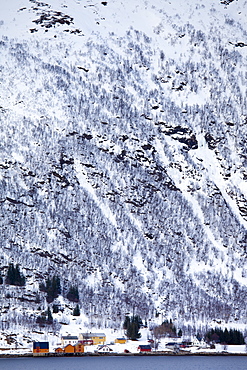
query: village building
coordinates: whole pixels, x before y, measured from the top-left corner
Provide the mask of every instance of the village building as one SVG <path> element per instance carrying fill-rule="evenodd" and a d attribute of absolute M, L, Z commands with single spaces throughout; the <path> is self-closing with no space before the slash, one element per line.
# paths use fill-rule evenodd
<path fill-rule="evenodd" d="M 184 348 L 184 344 L 176 342 L 168 342 L 166 345 L 167 348 L 173 350 L 175 352 L 177 352 L 181 349 L 179 348 Z"/>
<path fill-rule="evenodd" d="M 196 337 L 194 339 L 193 337 L 192 344 L 194 346 L 198 346 L 199 348 L 200 344 L 200 340 Z"/>
<path fill-rule="evenodd" d="M 65 346 L 64 349 L 64 353 L 74 353 L 75 351 L 74 346 L 70 344 L 69 344 Z"/>
<path fill-rule="evenodd" d="M 126 338 L 116 338 L 115 341 L 115 343 L 125 344 L 127 342 Z"/>
<path fill-rule="evenodd" d="M 149 345 L 139 345 L 137 349 L 140 351 L 138 352 L 151 352 L 152 350 L 151 346 Z"/>
<path fill-rule="evenodd" d="M 73 345 L 77 343 L 78 341 L 78 337 L 76 336 L 69 335 L 67 336 L 62 336 L 61 340 L 62 344 L 62 347 L 64 347 L 68 345 L 69 344 Z"/>
<path fill-rule="evenodd" d="M 83 343 L 79 342 L 75 344 L 74 347 L 74 352 L 77 353 L 84 353 L 84 347 Z"/>
<path fill-rule="evenodd" d="M 105 344 L 106 340 L 106 335 L 103 333 L 83 333 L 79 334 L 79 340 L 84 342 L 85 343 L 84 341 L 90 340 L 94 342 L 93 343 L 94 345 L 103 344 L 101 345 Z"/>
<path fill-rule="evenodd" d="M 94 344 L 92 339 L 86 339 L 78 341 L 85 346 L 88 345 L 86 346 L 93 345 Z"/>
<path fill-rule="evenodd" d="M 205 339 L 201 338 L 194 337 L 192 340 L 192 345 L 195 346 L 199 347 L 200 348 L 207 348 L 207 343 L 203 340 Z"/>
<path fill-rule="evenodd" d="M 59 347 L 55 349 L 55 353 L 64 353 L 64 349 L 60 347 Z"/>
<path fill-rule="evenodd" d="M 114 351 L 107 345 L 101 345 L 97 348 L 96 352 L 101 353 L 108 353 Z"/>
<path fill-rule="evenodd" d="M 80 342 L 78 342 L 74 345 L 69 344 L 64 347 L 65 348 L 59 347 L 55 349 L 55 353 L 84 353 L 84 345 Z"/>
<path fill-rule="evenodd" d="M 44 356 L 48 354 L 49 352 L 49 342 L 33 342 L 33 356 Z"/>

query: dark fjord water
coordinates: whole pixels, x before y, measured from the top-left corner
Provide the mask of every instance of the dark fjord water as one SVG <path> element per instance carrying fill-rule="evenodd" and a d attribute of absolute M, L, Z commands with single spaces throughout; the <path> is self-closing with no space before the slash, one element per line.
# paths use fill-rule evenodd
<path fill-rule="evenodd" d="M 166 370 L 247 370 L 247 357 L 243 357 L 233 356 L 229 357 L 215 356 L 205 356 L 195 357 L 197 356 L 185 357 L 170 356 L 136 357 L 91 357 L 69 358 L 20 358 L 0 359 L 0 370 L 83 370 Z"/>

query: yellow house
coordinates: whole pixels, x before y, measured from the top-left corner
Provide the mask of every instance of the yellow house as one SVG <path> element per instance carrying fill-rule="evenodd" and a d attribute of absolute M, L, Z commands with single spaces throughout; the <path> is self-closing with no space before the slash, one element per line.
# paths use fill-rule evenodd
<path fill-rule="evenodd" d="M 127 342 L 126 338 L 116 338 L 115 341 L 115 343 L 125 344 Z"/>
<path fill-rule="evenodd" d="M 103 333 L 83 333 L 79 334 L 79 340 L 85 341 L 86 340 L 92 340 L 94 345 L 103 344 L 105 344 L 106 340 L 106 335 Z"/>

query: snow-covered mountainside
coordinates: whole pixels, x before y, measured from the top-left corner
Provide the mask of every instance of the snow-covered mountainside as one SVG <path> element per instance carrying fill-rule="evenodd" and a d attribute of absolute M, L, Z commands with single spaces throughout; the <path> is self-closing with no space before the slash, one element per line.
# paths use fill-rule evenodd
<path fill-rule="evenodd" d="M 39 306 L 46 308 L 45 296 L 38 285 L 54 274 L 60 277 L 64 296 L 70 284 L 79 285 L 81 311 L 98 325 L 119 326 L 126 313 L 134 311 L 147 320 L 159 314 L 179 322 L 216 320 L 246 322 L 247 274 L 247 105 L 246 101 L 247 73 L 247 1 L 241 0 L 150 0 L 108 0 L 46 0 L 9 0 L 1 4 L 0 23 L 0 148 L 1 274 L 4 282 L 0 287 L 1 311 L 5 321 L 26 325 L 35 323 Z M 26 279 L 26 286 L 17 288 L 6 284 L 5 279 L 9 263 L 18 264 Z"/>

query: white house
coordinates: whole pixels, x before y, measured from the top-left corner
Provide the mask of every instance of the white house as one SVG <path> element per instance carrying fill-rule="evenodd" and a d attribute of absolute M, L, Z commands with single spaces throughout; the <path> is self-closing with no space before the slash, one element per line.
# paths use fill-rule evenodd
<path fill-rule="evenodd" d="M 108 353 L 114 351 L 107 345 L 99 345 L 96 351 L 94 352 L 103 353 Z"/>
<path fill-rule="evenodd" d="M 62 347 L 66 347 L 68 344 L 75 345 L 78 341 L 78 337 L 76 336 L 69 335 L 67 336 L 62 336 L 61 340 L 62 344 Z"/>
<path fill-rule="evenodd" d="M 202 348 L 206 348 L 207 346 L 207 344 L 202 337 L 202 339 L 199 339 L 195 337 L 193 338 L 192 339 L 192 345 L 198 347 Z"/>

